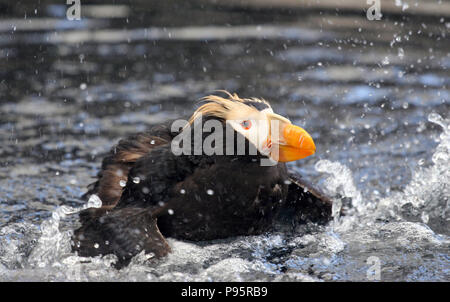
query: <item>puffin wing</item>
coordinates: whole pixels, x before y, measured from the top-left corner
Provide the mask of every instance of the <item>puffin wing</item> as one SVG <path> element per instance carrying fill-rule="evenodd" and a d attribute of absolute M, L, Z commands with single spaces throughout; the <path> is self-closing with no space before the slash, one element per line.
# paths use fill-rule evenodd
<path fill-rule="evenodd" d="M 79 256 L 91 256 L 113 254 L 119 257 L 118 268 L 128 263 L 133 256 L 144 250 L 147 254 L 151 253 L 160 258 L 170 252 L 170 248 L 157 226 L 157 213 L 159 208 L 157 203 L 141 203 L 145 200 L 138 199 L 144 194 L 147 198 L 143 185 L 162 187 L 161 171 L 164 171 L 165 161 L 160 158 L 161 152 L 167 153 L 169 143 L 175 134 L 170 131 L 171 120 L 167 123 L 155 126 L 147 132 L 134 135 L 122 140 L 114 147 L 103 161 L 101 170 L 98 175 L 97 181 L 90 185 L 89 190 L 84 196 L 86 198 L 93 194 L 97 194 L 102 201 L 102 208 L 88 209 L 80 212 L 81 227 L 75 230 L 73 238 L 73 250 L 78 252 Z M 143 180 L 141 184 L 133 182 L 136 175 L 133 169 L 137 162 L 146 163 L 145 168 L 149 168 L 147 181 Z M 167 159 L 169 165 L 174 161 L 170 155 Z M 152 192 L 156 192 L 155 188 L 151 188 Z M 133 192 L 139 192 L 137 197 Z M 140 170 L 136 169 L 141 177 Z M 158 159 L 154 165 L 154 159 Z M 171 178 L 170 174 L 165 176 Z M 126 183 L 125 188 L 122 183 Z"/>
<path fill-rule="evenodd" d="M 332 219 L 332 200 L 328 197 L 319 189 L 315 187 L 305 180 L 301 178 L 301 176 L 294 172 L 289 171 L 288 176 L 289 183 L 285 209 L 286 207 L 292 216 L 294 213 L 296 222 L 300 224 L 310 222 L 321 224 L 325 224 Z"/>
<path fill-rule="evenodd" d="M 170 131 L 170 123 L 153 126 L 148 132 L 135 134 L 119 141 L 116 145 L 112 147 L 108 155 L 103 159 L 100 171 L 97 175 L 97 180 L 88 186 L 88 192 L 83 195 L 83 198 L 88 199 L 91 194 L 97 194 L 102 201 L 102 206 L 106 208 L 111 208 L 115 206 L 120 199 L 123 189 L 122 182 L 126 182 L 128 178 L 128 173 L 137 160 L 149 153 L 156 147 L 166 144 L 171 141 L 173 135 Z"/>
<path fill-rule="evenodd" d="M 136 160 L 128 170 L 126 186 L 122 189 L 119 199 L 113 207 L 104 206 L 100 208 L 83 210 L 80 214 L 81 227 L 74 232 L 73 239 L 74 243 L 73 250 L 78 252 L 80 256 L 90 256 L 114 254 L 119 258 L 119 267 L 127 264 L 133 256 L 144 250 L 146 254 L 153 253 L 155 257 L 163 257 L 171 250 L 160 231 L 157 224 L 158 216 L 167 213 L 171 205 L 170 193 L 175 185 L 192 171 L 192 164 L 173 154 L 169 144 L 165 144 L 156 147 Z"/>
<path fill-rule="evenodd" d="M 115 264 L 116 268 L 120 268 L 128 264 L 132 257 L 144 250 L 146 254 L 152 254 L 156 257 L 160 257 L 164 256 L 170 252 L 170 247 L 158 229 L 156 218 L 153 217 L 148 209 L 133 207 L 127 207 L 110 211 L 103 209 L 88 209 L 89 215 L 85 213 L 81 216 L 82 226 L 75 231 L 73 238 L 73 250 L 78 252 L 79 256 L 91 256 L 111 254 L 115 254 L 118 258 L 118 262 Z"/>

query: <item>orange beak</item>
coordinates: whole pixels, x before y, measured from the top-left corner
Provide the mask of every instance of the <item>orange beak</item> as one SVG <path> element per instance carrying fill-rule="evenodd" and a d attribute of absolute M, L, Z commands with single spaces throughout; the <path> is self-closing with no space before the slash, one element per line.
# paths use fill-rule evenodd
<path fill-rule="evenodd" d="M 313 139 L 305 130 L 298 126 L 294 125 L 287 119 L 277 114 L 269 113 L 267 115 L 271 121 L 271 137 L 276 138 L 273 144 L 276 150 L 272 149 L 271 157 L 275 160 L 282 162 L 286 162 L 298 160 L 314 154 L 316 149 Z"/>
<path fill-rule="evenodd" d="M 314 154 L 316 150 L 314 142 L 312 138 L 305 130 L 300 127 L 290 124 L 286 124 L 282 132 L 282 140 L 284 140 L 285 144 L 279 144 L 279 157 L 278 161 L 282 162 L 286 162 L 298 160 Z"/>

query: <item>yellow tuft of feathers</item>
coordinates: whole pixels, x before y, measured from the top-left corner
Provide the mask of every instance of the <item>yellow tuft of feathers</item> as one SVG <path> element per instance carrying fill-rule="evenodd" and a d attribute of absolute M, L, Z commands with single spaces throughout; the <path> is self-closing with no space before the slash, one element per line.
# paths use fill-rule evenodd
<path fill-rule="evenodd" d="M 258 111 L 255 107 L 251 106 L 251 103 L 263 103 L 270 107 L 269 103 L 263 99 L 253 98 L 240 98 L 236 93 L 232 94 L 227 91 L 223 90 L 218 91 L 225 93 L 229 98 L 225 98 L 215 95 L 209 95 L 202 98 L 201 101 L 206 103 L 198 108 L 191 117 L 188 124 L 192 124 L 196 118 L 203 115 L 208 116 L 214 116 L 226 120 L 231 120 L 235 119 L 244 114 L 250 115 L 250 114 Z"/>

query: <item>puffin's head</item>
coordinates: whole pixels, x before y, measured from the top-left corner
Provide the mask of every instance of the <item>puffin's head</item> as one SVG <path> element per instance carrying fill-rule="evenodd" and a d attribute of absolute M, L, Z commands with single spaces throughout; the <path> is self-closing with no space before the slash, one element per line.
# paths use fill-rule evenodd
<path fill-rule="evenodd" d="M 189 121 L 191 125 L 198 116 L 207 117 L 220 120 L 233 128 L 233 130 L 245 137 L 262 154 L 273 159 L 274 161 L 287 162 L 302 159 L 315 153 L 315 144 L 311 137 L 305 130 L 298 126 L 294 125 L 286 118 L 274 113 L 269 103 L 265 100 L 253 98 L 249 99 L 241 99 L 235 94 L 224 91 L 228 98 L 212 95 L 202 98 L 203 104 L 197 109 Z"/>

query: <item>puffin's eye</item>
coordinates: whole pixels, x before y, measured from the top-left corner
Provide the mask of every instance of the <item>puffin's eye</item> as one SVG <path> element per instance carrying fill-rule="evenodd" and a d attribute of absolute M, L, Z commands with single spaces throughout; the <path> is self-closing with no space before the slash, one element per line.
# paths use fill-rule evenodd
<path fill-rule="evenodd" d="M 250 129 L 252 125 L 250 120 L 245 120 L 241 122 L 241 126 L 246 130 Z"/>

